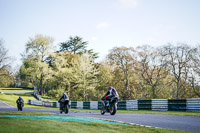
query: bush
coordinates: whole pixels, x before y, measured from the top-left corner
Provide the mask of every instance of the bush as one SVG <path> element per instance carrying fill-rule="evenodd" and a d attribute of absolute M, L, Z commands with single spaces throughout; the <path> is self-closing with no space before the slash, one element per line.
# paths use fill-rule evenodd
<path fill-rule="evenodd" d="M 58 98 L 62 96 L 62 95 L 65 90 L 63 89 L 51 89 L 53 90 L 49 90 L 47 94 L 49 96 L 54 98 Z"/>

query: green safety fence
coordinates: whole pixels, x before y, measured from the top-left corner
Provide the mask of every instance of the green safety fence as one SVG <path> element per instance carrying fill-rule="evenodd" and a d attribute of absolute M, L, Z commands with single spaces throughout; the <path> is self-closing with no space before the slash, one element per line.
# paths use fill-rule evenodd
<path fill-rule="evenodd" d="M 119 101 L 118 104 L 118 110 L 126 110 L 126 101 Z"/>
<path fill-rule="evenodd" d="M 58 103 L 57 102 L 53 102 L 53 107 L 55 107 L 56 108 Z"/>
<path fill-rule="evenodd" d="M 83 104 L 83 109 L 90 109 L 90 102 L 88 101 L 84 101 Z"/>
<path fill-rule="evenodd" d="M 152 104 L 151 99 L 147 99 L 143 100 L 138 100 L 138 110 L 151 110 Z"/>
<path fill-rule="evenodd" d="M 186 101 L 187 103 L 186 99 L 168 99 L 168 111 L 186 111 Z"/>
<path fill-rule="evenodd" d="M 31 104 L 31 100 L 28 99 L 27 102 L 27 104 Z"/>
<path fill-rule="evenodd" d="M 71 108 L 75 108 L 76 110 L 77 106 L 77 102 L 75 101 L 71 101 Z"/>
<path fill-rule="evenodd" d="M 163 111 L 187 111 L 200 112 L 200 99 L 161 99 L 163 100 L 157 99 L 146 99 L 142 100 L 118 101 L 118 110 L 126 110 L 135 107 L 135 110 L 152 110 L 159 109 Z M 79 108 L 88 109 L 94 108 L 100 110 L 102 107 L 102 101 L 98 101 L 98 104 L 93 104 L 94 101 L 90 102 L 91 101 L 86 101 L 82 102 L 79 106 L 78 102 L 76 101 L 71 101 L 70 107 L 76 109 L 80 106 Z M 57 102 L 55 102 L 43 101 L 42 104 L 37 101 L 27 100 L 27 104 L 31 104 L 35 105 L 53 107 L 59 107 Z M 80 102 L 82 101 L 78 101 Z"/>
<path fill-rule="evenodd" d="M 99 110 L 102 109 L 102 101 L 98 101 L 98 108 Z"/>

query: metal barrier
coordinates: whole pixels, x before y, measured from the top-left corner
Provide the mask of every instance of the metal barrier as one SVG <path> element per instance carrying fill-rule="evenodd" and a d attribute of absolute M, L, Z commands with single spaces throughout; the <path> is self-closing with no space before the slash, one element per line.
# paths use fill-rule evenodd
<path fill-rule="evenodd" d="M 144 100 L 138 100 L 138 110 L 151 110 L 151 99 L 146 99 Z"/>
<path fill-rule="evenodd" d="M 98 109 L 100 110 L 102 107 L 102 101 L 98 101 Z"/>
<path fill-rule="evenodd" d="M 77 107 L 75 108 L 79 109 L 83 109 L 83 101 L 77 101 Z"/>
<path fill-rule="evenodd" d="M 187 102 L 185 103 L 187 103 L 186 106 L 188 112 L 200 112 L 200 99 L 186 99 Z"/>
<path fill-rule="evenodd" d="M 90 101 L 90 109 L 96 109 L 97 111 L 98 107 L 98 101 Z"/>
<path fill-rule="evenodd" d="M 71 108 L 77 108 L 77 102 L 75 101 L 71 101 Z"/>
<path fill-rule="evenodd" d="M 90 102 L 88 101 L 84 101 L 83 104 L 83 109 L 90 109 Z"/>
<path fill-rule="evenodd" d="M 145 110 L 164 111 L 181 111 L 196 112 L 200 112 L 200 99 L 146 99 L 144 100 L 135 100 L 119 101 L 118 104 L 118 110 Z M 99 109 L 99 111 L 102 107 L 102 102 L 100 101 L 70 101 L 69 103 L 71 106 L 71 108 L 78 109 Z M 57 107 L 57 108 L 61 105 L 57 102 L 42 101 L 32 100 L 27 100 L 27 103 L 33 105 L 43 106 L 50 107 Z"/>
<path fill-rule="evenodd" d="M 168 111 L 168 100 L 166 99 L 152 99 L 151 103 L 152 107 L 151 105 L 151 110 L 158 111 Z"/>
<path fill-rule="evenodd" d="M 34 93 L 33 94 L 36 99 L 40 101 L 43 101 L 43 99 L 37 95 L 38 89 L 38 88 L 34 86 Z"/>
<path fill-rule="evenodd" d="M 168 99 L 168 111 L 186 111 L 186 99 Z"/>
<path fill-rule="evenodd" d="M 126 101 L 119 101 L 118 104 L 118 110 L 126 110 Z"/>
<path fill-rule="evenodd" d="M 126 110 L 138 110 L 138 100 L 129 100 L 127 101 L 126 102 Z"/>

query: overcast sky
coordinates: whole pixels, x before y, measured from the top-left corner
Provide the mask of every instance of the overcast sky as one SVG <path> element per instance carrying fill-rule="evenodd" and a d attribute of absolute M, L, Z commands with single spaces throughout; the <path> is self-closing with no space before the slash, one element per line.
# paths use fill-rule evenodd
<path fill-rule="evenodd" d="M 16 58 L 16 63 L 20 64 L 20 54 L 24 51 L 26 42 L 29 40 L 29 37 L 33 37 L 38 34 L 54 37 L 54 45 L 58 45 L 59 43 L 67 41 L 69 37 L 77 35 L 83 38 L 83 41 L 88 41 L 88 49 L 92 49 L 99 54 L 101 61 L 108 54 L 109 50 L 116 46 L 135 47 L 140 45 L 147 44 L 154 46 L 164 45 L 168 43 L 186 43 L 190 45 L 195 45 L 200 42 L 200 0 L 0 0 L 0 39 L 4 40 L 4 45 L 9 51 L 9 55 Z"/>

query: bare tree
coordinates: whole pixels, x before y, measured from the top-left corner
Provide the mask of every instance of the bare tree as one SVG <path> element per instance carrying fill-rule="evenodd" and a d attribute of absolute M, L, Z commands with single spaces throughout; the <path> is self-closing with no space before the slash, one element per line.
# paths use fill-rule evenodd
<path fill-rule="evenodd" d="M 141 79 L 145 85 L 147 85 L 151 87 L 151 98 L 157 98 L 157 96 L 156 92 L 159 88 L 157 87 L 167 75 L 168 74 L 168 70 L 166 68 L 166 59 L 164 54 L 163 53 L 161 48 L 158 48 L 156 49 L 147 45 L 143 45 L 145 46 L 139 47 L 137 49 L 137 60 L 136 71 L 139 77 L 141 77 Z"/>
<path fill-rule="evenodd" d="M 190 70 L 188 76 L 189 74 L 188 78 L 189 76 L 188 82 L 192 88 L 193 92 L 196 96 L 200 97 L 200 45 L 198 45 L 195 49 L 194 47 L 192 59 L 190 63 Z"/>
<path fill-rule="evenodd" d="M 173 96 L 176 98 L 182 98 L 185 93 L 184 85 L 188 78 L 188 74 L 190 66 L 190 62 L 192 59 L 192 54 L 194 49 L 185 44 L 180 44 L 176 46 L 169 44 L 169 45 L 164 47 L 165 51 L 166 56 L 167 54 L 167 59 L 168 67 L 171 72 L 172 76 L 173 74 L 174 79 L 172 79 L 172 82 L 176 84 L 176 86 L 174 92 L 175 95 Z"/>
<path fill-rule="evenodd" d="M 114 47 L 114 48 L 110 50 L 110 52 L 108 56 L 108 60 L 110 61 L 111 65 L 115 65 L 117 67 L 121 70 L 122 70 L 123 73 L 125 78 L 124 79 L 124 85 L 126 92 L 126 98 L 129 99 L 131 95 L 130 95 L 129 78 L 129 70 L 133 68 L 134 64 L 134 59 L 133 55 L 134 50 L 133 48 L 119 47 Z"/>
<path fill-rule="evenodd" d="M 4 76 L 8 74 L 2 72 L 1 74 L 1 70 L 2 71 L 6 69 L 9 69 L 10 65 L 11 59 L 8 55 L 8 50 L 5 49 L 3 45 L 3 41 L 1 39 L 0 41 L 0 76 Z"/>

